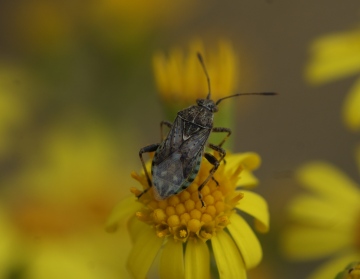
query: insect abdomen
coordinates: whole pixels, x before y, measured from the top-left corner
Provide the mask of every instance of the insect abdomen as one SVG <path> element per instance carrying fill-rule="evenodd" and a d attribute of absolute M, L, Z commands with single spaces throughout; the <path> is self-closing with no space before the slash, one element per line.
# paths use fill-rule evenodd
<path fill-rule="evenodd" d="M 185 178 L 183 174 L 183 165 L 181 159 L 181 153 L 175 152 L 169 158 L 158 165 L 154 165 L 152 169 L 153 178 L 153 182 L 155 190 L 155 195 L 156 199 L 160 200 L 165 199 L 186 189 L 194 180 L 199 172 L 202 155 L 200 154 L 196 156 L 196 162 L 194 162 L 193 168 L 189 173 L 188 177 Z"/>
<path fill-rule="evenodd" d="M 180 159 L 182 154 L 178 152 L 174 152 L 167 158 L 157 165 L 153 165 L 152 171 L 153 175 L 153 181 L 156 191 L 158 199 L 164 199 L 178 192 L 181 187 L 181 185 L 184 180 L 182 163 Z"/>

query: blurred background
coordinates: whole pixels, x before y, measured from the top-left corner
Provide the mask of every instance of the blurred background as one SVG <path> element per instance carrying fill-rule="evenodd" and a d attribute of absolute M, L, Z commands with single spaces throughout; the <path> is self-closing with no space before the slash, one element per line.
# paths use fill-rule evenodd
<path fill-rule="evenodd" d="M 284 207 L 300 189 L 293 177 L 294 170 L 302 164 L 315 159 L 326 160 L 333 163 L 355 180 L 359 181 L 358 171 L 354 162 L 354 148 L 359 141 L 359 135 L 346 130 L 340 115 L 343 101 L 356 77 L 350 77 L 318 86 L 309 85 L 304 78 L 305 67 L 309 60 L 309 47 L 315 39 L 327 34 L 345 31 L 355 27 L 359 24 L 360 4 L 357 0 L 321 0 L 315 1 L 274 0 L 206 1 L 198 0 L 168 1 L 164 0 L 142 1 L 105 0 L 97 1 L 17 0 L 0 2 L 0 278 L 126 278 L 124 251 L 129 250 L 127 236 L 120 232 L 110 235 L 104 232 L 103 225 L 109 212 L 120 199 L 129 195 L 129 187 L 138 186 L 130 177 L 130 172 L 141 168 L 138 152 L 141 147 L 159 141 L 159 122 L 165 118 L 154 80 L 152 65 L 153 54 L 158 51 L 168 52 L 174 46 L 187 50 L 190 40 L 201 39 L 206 48 L 216 48 L 219 39 L 225 39 L 232 43 L 238 65 L 238 76 L 236 92 L 252 92 L 273 91 L 281 93 L 275 97 L 245 97 L 230 100 L 234 104 L 235 122 L 232 148 L 234 152 L 255 151 L 264 159 L 261 168 L 255 173 L 261 182 L 256 191 L 264 196 L 269 203 L 271 218 L 271 232 L 259 236 L 264 248 L 264 259 L 260 266 L 250 272 L 249 278 L 303 278 L 320 263 L 295 263 L 287 261 L 282 255 L 278 245 L 281 232 L 286 223 Z"/>

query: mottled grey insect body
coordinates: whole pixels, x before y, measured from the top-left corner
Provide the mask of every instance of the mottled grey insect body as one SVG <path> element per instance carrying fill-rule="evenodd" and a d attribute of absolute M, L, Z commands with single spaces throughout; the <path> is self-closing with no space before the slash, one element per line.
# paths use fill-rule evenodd
<path fill-rule="evenodd" d="M 240 93 L 223 97 L 215 102 L 211 99 L 210 80 L 203 61 L 201 55 L 197 55 L 202 66 L 208 82 L 209 93 L 205 99 L 197 99 L 197 104 L 178 112 L 173 124 L 166 121 L 161 122 L 161 130 L 164 125 L 171 129 L 165 139 L 160 143 L 149 145 L 140 149 L 139 154 L 149 186 L 137 197 L 141 197 L 153 184 L 155 189 L 155 197 L 159 200 L 165 199 L 171 196 L 179 193 L 188 187 L 195 179 L 200 169 L 202 159 L 203 155 L 213 167 L 211 168 L 207 177 L 198 187 L 198 195 L 203 207 L 205 204 L 200 193 L 202 189 L 211 178 L 218 184 L 218 182 L 212 177 L 225 157 L 226 153 L 222 146 L 231 134 L 231 129 L 222 127 L 213 127 L 213 123 L 214 113 L 218 111 L 217 105 L 225 99 L 242 95 L 276 95 L 272 92 L 258 93 Z M 149 152 L 155 152 L 151 168 L 152 182 L 145 165 L 142 154 Z M 223 140 L 217 145 L 206 142 L 212 132 L 218 132 L 227 133 Z M 210 153 L 204 151 L 206 146 L 215 151 L 220 156 L 216 157 Z"/>
<path fill-rule="evenodd" d="M 155 190 L 157 199 L 164 199 L 179 193 L 188 187 L 193 182 L 199 171 L 205 146 L 211 132 L 213 125 L 213 112 L 207 107 L 201 106 L 208 103 L 202 101 L 210 101 L 215 108 L 216 106 L 213 101 L 200 99 L 197 106 L 192 106 L 179 112 L 165 140 L 160 144 L 155 153 L 152 163 L 152 171 L 153 183 Z"/>

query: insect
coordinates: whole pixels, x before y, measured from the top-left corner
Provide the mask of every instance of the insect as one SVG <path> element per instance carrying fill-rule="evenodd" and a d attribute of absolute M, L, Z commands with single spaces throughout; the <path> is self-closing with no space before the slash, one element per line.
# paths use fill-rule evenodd
<path fill-rule="evenodd" d="M 197 55 L 206 77 L 209 91 L 206 99 L 197 99 L 196 104 L 178 112 L 174 122 L 162 121 L 160 125 L 162 136 L 164 125 L 171 129 L 165 138 L 161 143 L 151 144 L 140 149 L 139 154 L 149 187 L 140 194 L 138 198 L 148 191 L 153 184 L 155 191 L 155 198 L 159 200 L 165 199 L 171 196 L 179 193 L 188 187 L 194 180 L 198 174 L 203 156 L 208 160 L 212 167 L 207 178 L 202 182 L 198 188 L 198 195 L 203 208 L 205 205 L 201 193 L 202 189 L 213 176 L 226 155 L 226 151 L 222 147 L 225 142 L 231 134 L 231 129 L 222 127 L 213 127 L 213 123 L 214 113 L 218 111 L 218 104 L 225 99 L 243 95 L 276 95 L 272 92 L 256 93 L 241 93 L 227 96 L 220 99 L 215 102 L 211 99 L 211 94 L 210 79 L 205 66 L 202 56 L 199 52 Z M 143 153 L 155 152 L 152 162 L 151 171 L 153 182 L 151 180 L 143 159 Z M 226 133 L 224 139 L 218 144 L 206 143 L 211 133 L 211 132 L 222 133 Z M 204 151 L 206 146 L 219 154 L 219 159 L 210 153 Z"/>

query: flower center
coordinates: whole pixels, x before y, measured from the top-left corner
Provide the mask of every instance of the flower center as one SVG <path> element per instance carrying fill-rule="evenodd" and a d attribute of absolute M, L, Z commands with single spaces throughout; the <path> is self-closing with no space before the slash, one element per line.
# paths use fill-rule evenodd
<path fill-rule="evenodd" d="M 224 167 L 220 167 L 214 177 L 219 184 L 218 186 L 215 181 L 210 179 L 201 191 L 202 196 L 206 206 L 203 208 L 198 195 L 198 186 L 208 177 L 211 165 L 204 161 L 199 173 L 192 184 L 186 189 L 180 193 L 163 200 L 156 200 L 153 191 L 153 187 L 138 199 L 145 206 L 136 215 L 140 220 L 147 223 L 155 228 L 156 233 L 159 237 L 163 237 L 172 235 L 175 239 L 185 242 L 190 238 L 199 238 L 205 241 L 209 239 L 218 231 L 226 227 L 229 223 L 229 216 L 234 212 L 233 208 L 243 196 L 243 194 L 235 192 L 235 186 L 224 174 Z M 133 177 L 145 186 L 144 175 L 140 176 L 136 173 L 132 173 Z M 132 193 L 137 196 L 142 192 L 135 188 L 131 188 Z"/>

